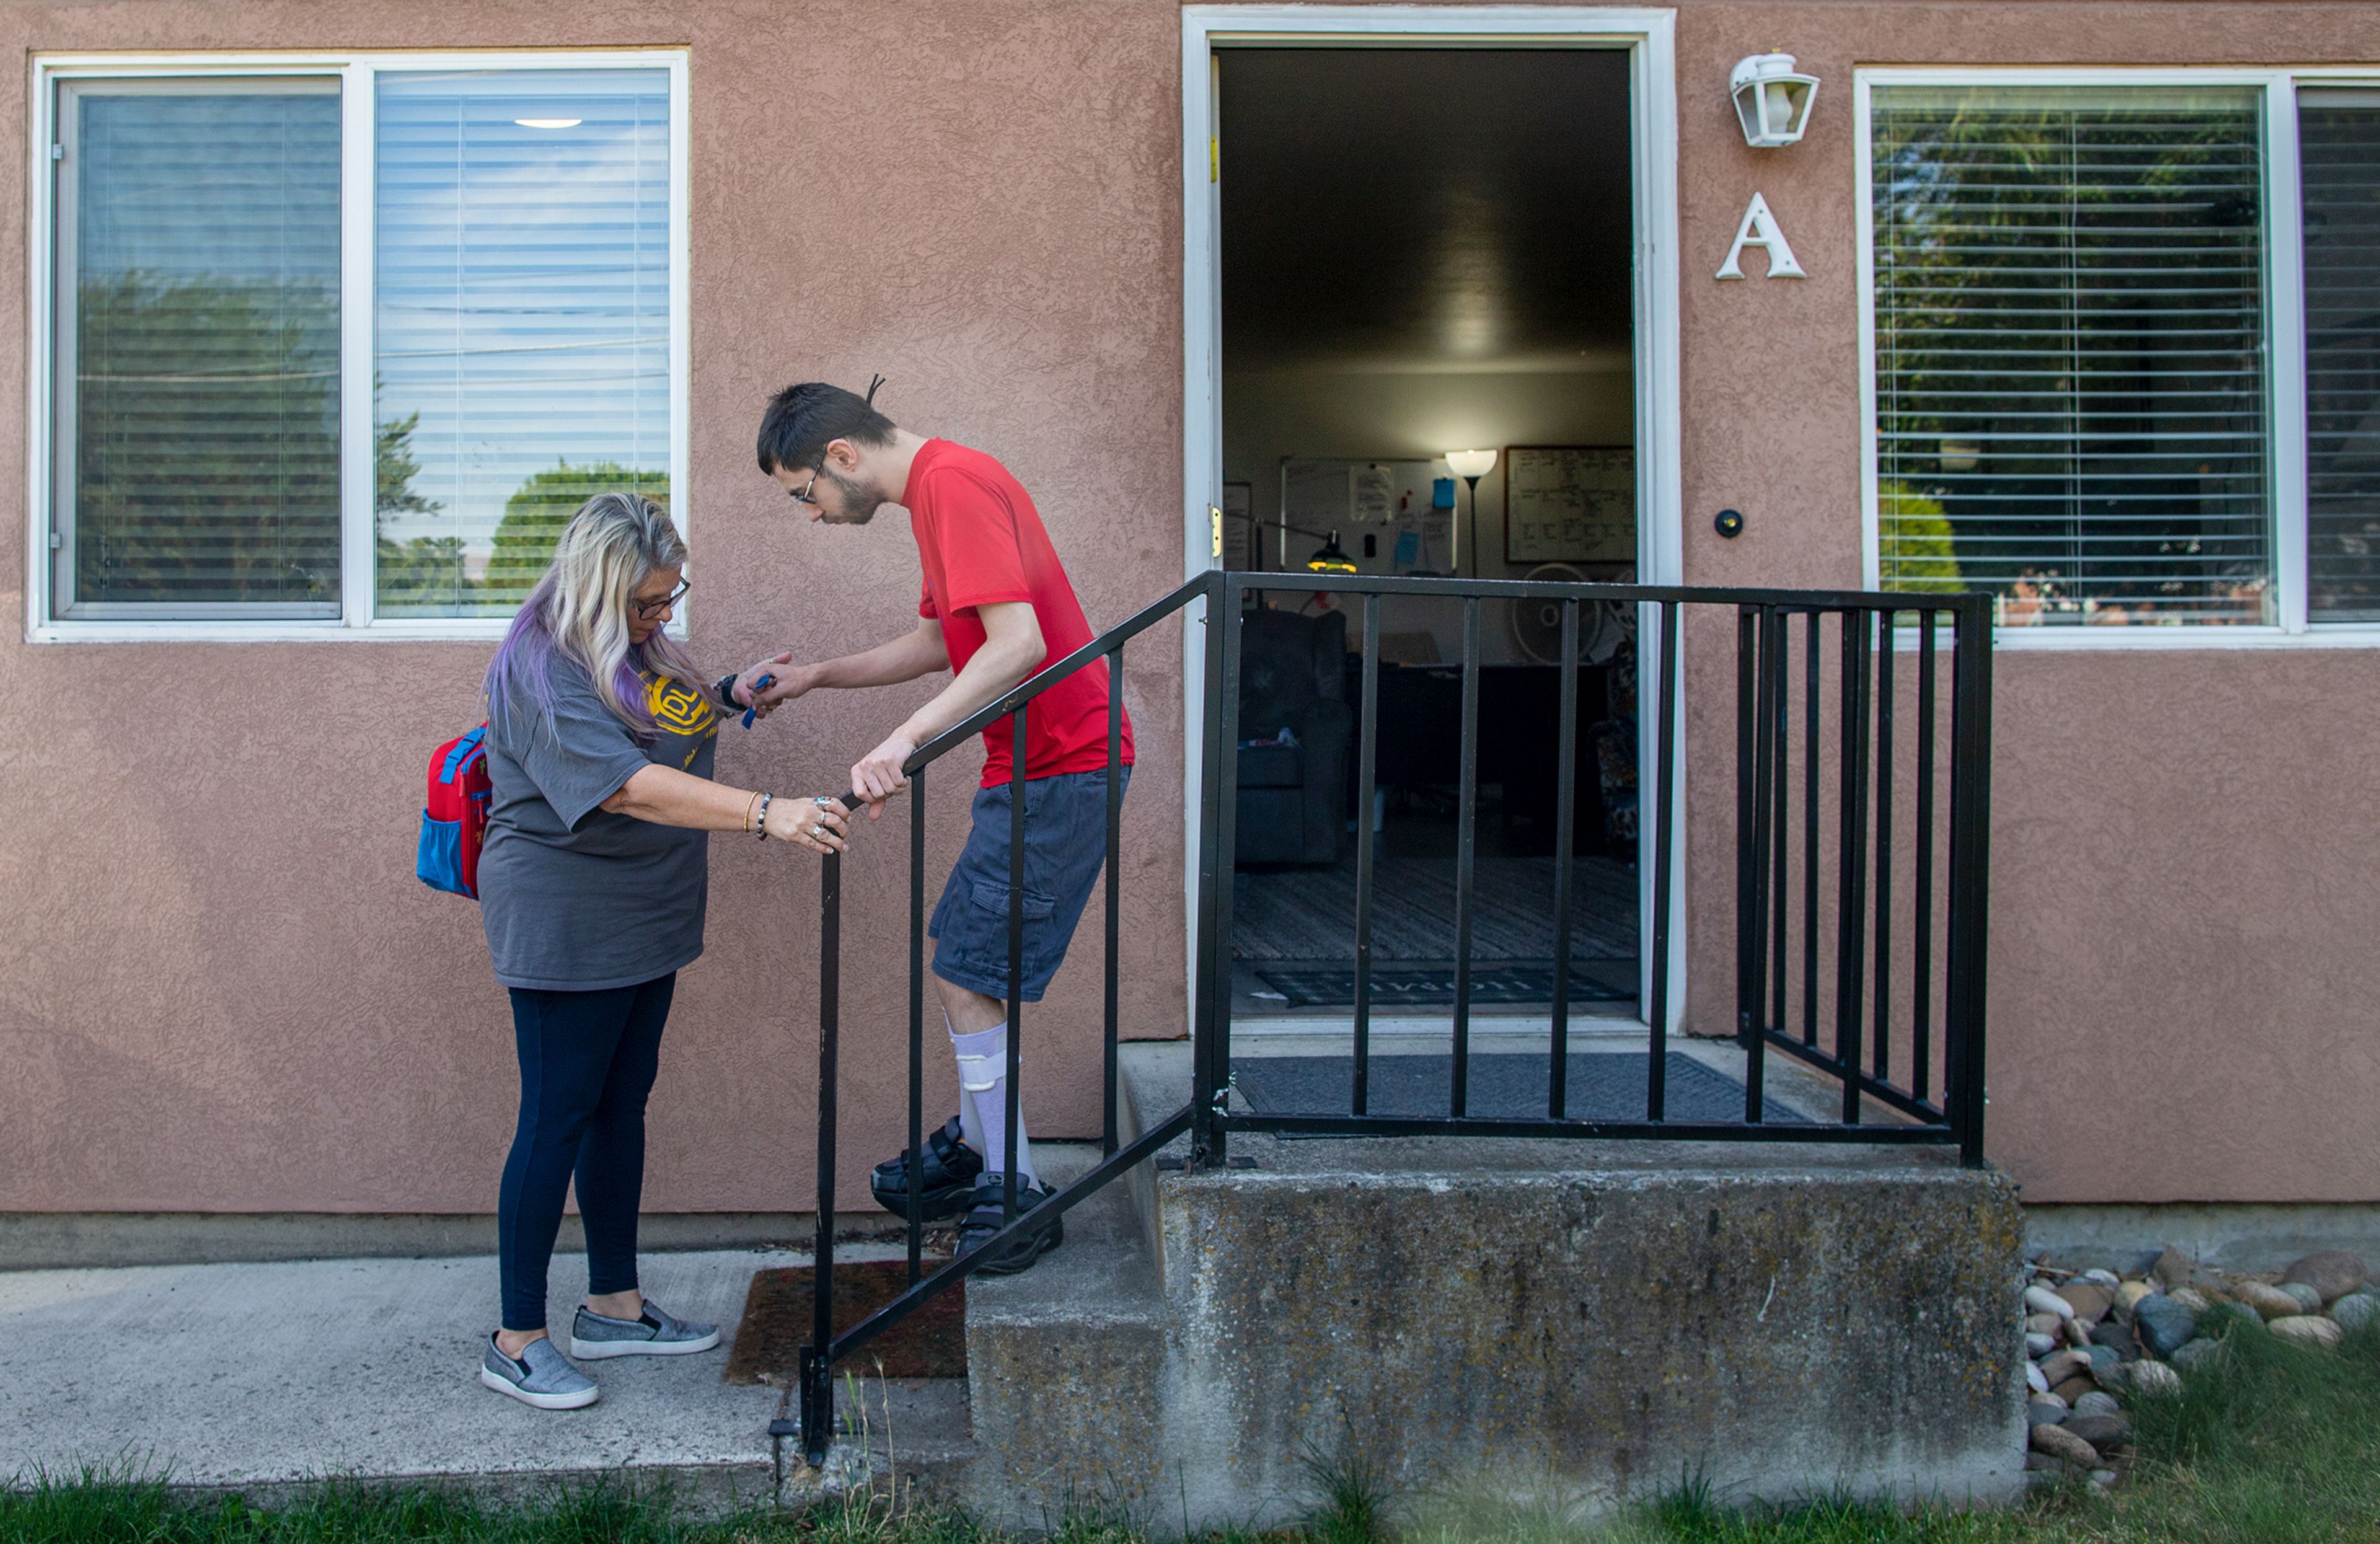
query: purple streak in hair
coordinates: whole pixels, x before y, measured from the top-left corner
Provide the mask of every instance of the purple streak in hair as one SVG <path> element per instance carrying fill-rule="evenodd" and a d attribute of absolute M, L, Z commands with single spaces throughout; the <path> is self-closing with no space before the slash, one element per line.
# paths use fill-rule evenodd
<path fill-rule="evenodd" d="M 540 721 L 552 723 L 556 699 L 552 678 L 553 658 L 566 652 L 552 632 L 548 612 L 558 583 L 556 569 L 549 568 L 528 593 L 490 663 L 482 684 L 490 718 L 510 713 L 509 690 L 516 686 L 526 691 Z M 609 688 L 615 709 L 642 741 L 650 738 L 656 729 L 640 674 L 646 663 L 644 648 L 631 643 Z"/>

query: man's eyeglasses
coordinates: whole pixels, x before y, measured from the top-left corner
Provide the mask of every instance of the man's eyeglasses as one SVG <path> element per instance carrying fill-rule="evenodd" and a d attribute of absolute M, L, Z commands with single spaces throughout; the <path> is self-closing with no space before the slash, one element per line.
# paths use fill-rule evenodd
<path fill-rule="evenodd" d="M 686 595 L 690 587 L 690 581 L 683 581 L 668 595 L 661 600 L 649 602 L 632 601 L 631 605 L 641 620 L 651 621 L 662 612 L 673 606 Z"/>
<path fill-rule="evenodd" d="M 812 496 L 812 492 L 820 471 L 815 468 L 809 480 L 799 490 L 789 490 L 789 496 L 798 504 L 816 507 L 816 502 Z"/>

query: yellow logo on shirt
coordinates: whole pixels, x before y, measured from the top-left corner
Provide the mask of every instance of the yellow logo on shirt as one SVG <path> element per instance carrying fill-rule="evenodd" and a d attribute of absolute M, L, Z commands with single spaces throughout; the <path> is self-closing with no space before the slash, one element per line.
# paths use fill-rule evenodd
<path fill-rule="evenodd" d="M 690 765 L 702 739 L 717 735 L 720 718 L 712 706 L 697 689 L 674 679 L 647 680 L 648 708 L 658 724 L 679 735 L 698 736 L 697 744 L 687 752 L 686 763 Z"/>

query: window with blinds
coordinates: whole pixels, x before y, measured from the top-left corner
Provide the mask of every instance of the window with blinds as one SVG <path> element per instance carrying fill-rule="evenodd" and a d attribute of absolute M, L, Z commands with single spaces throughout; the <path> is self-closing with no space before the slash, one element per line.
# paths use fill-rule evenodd
<path fill-rule="evenodd" d="M 547 565 L 562 525 L 589 495 L 608 489 L 636 489 L 666 504 L 669 492 L 670 282 L 669 78 L 663 69 L 382 75 L 378 85 L 375 395 L 378 614 L 389 616 L 510 615 Z"/>
<path fill-rule="evenodd" d="M 55 229 L 52 614 L 63 617 L 336 617 L 341 612 L 339 468 L 340 102 L 336 79 L 74 82 L 60 88 Z"/>
<path fill-rule="evenodd" d="M 33 244 L 49 294 L 46 391 L 35 392 L 37 476 L 47 517 L 30 574 L 37 638 L 282 636 L 392 625 L 427 636 L 483 635 L 507 620 L 548 565 L 562 525 L 595 492 L 625 488 L 669 503 L 676 444 L 676 338 L 686 319 L 673 279 L 685 243 L 683 164 L 672 139 L 682 53 L 523 55 L 491 68 L 470 55 L 323 62 L 318 74 L 257 74 L 273 66 L 197 55 L 111 77 L 89 61 L 35 65 L 54 167 Z"/>
<path fill-rule="evenodd" d="M 2380 90 L 2304 89 L 2299 92 L 2306 347 L 2310 621 L 2338 623 L 2380 623 Z"/>
<path fill-rule="evenodd" d="M 1873 251 L 1880 578 L 1888 590 L 1987 590 L 1998 597 L 2001 626 L 2263 624 L 2276 620 L 2266 386 L 2260 89 L 1876 87 L 1873 98 Z"/>

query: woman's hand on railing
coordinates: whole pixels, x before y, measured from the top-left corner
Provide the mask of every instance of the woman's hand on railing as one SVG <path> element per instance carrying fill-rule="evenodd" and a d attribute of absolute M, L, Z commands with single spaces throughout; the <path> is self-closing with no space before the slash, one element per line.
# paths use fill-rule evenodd
<path fill-rule="evenodd" d="M 917 748 L 917 743 L 897 732 L 851 768 L 851 787 L 868 801 L 870 821 L 880 819 L 884 801 L 907 789 L 908 780 L 902 768 Z"/>
<path fill-rule="evenodd" d="M 824 854 L 844 851 L 850 819 L 843 800 L 832 796 L 778 799 L 771 802 L 764 823 L 768 836 Z"/>

